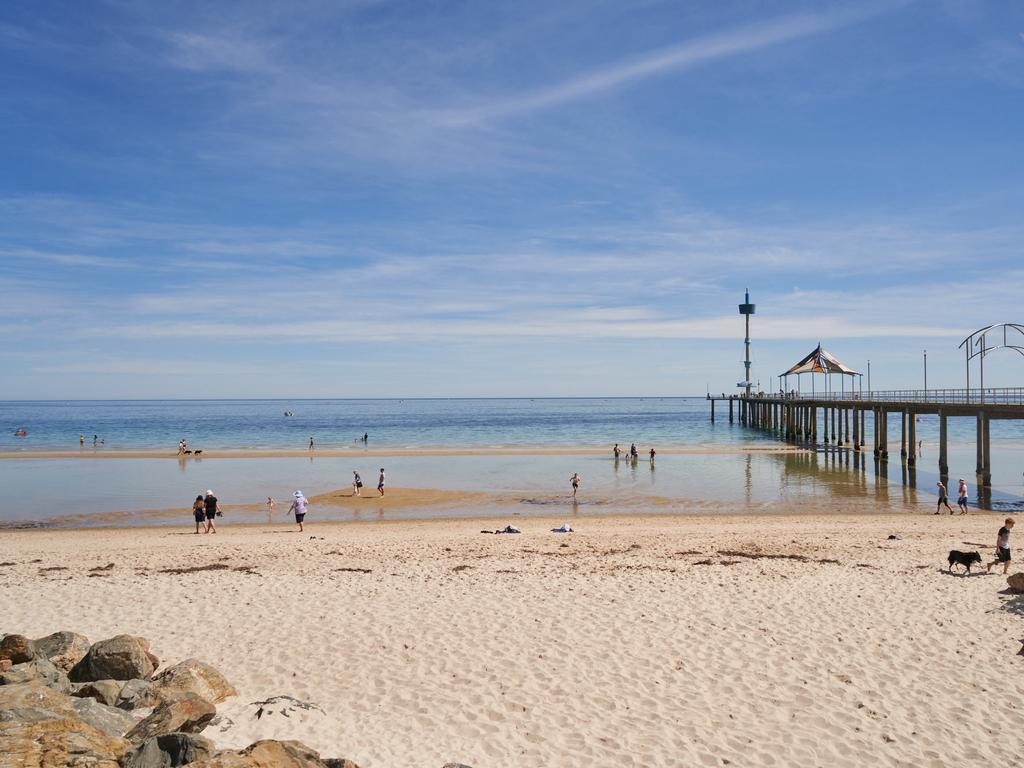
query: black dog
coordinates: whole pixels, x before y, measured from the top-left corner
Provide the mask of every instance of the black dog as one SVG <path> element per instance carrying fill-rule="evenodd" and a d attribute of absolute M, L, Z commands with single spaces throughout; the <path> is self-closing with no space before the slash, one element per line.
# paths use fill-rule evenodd
<path fill-rule="evenodd" d="M 194 455 L 197 456 L 201 455 L 203 452 L 203 450 L 201 449 L 194 451 Z"/>
<path fill-rule="evenodd" d="M 958 564 L 965 567 L 968 574 L 970 573 L 972 564 L 975 563 L 981 564 L 982 560 L 981 555 L 977 552 L 964 552 L 956 550 L 951 550 L 948 556 L 949 570 L 952 571 L 953 564 Z"/>

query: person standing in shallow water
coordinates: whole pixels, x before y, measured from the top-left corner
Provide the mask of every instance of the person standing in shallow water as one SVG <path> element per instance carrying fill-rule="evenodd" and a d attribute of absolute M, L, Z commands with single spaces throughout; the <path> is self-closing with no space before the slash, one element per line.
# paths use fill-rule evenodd
<path fill-rule="evenodd" d="M 353 493 L 352 495 L 357 497 L 361 495 L 361 489 L 363 485 L 361 478 L 358 471 L 353 470 L 353 481 L 352 485 Z"/>
<path fill-rule="evenodd" d="M 378 486 L 377 488 L 382 498 L 385 494 L 385 471 L 383 467 L 380 469 Z"/>
<path fill-rule="evenodd" d="M 621 453 L 618 443 L 616 443 L 613 448 L 613 456 L 617 461 L 620 457 L 620 453 Z"/>
<path fill-rule="evenodd" d="M 574 500 L 576 498 L 578 489 L 581 482 L 581 476 L 577 473 L 575 473 L 571 476 L 570 481 L 572 489 L 572 496 Z"/>
<path fill-rule="evenodd" d="M 314 440 L 312 436 L 311 436 L 309 440 L 309 450 L 312 451 L 314 450 Z"/>
<path fill-rule="evenodd" d="M 203 494 L 198 494 L 193 505 L 193 513 L 196 527 L 195 534 L 201 533 L 201 528 L 205 520 L 205 504 Z"/>

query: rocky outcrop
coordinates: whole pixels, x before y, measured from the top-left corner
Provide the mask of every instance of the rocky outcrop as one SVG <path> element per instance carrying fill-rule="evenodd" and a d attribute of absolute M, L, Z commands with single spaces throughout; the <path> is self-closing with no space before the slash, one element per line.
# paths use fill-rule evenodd
<path fill-rule="evenodd" d="M 101 703 L 91 698 L 74 698 L 72 705 L 79 719 L 109 736 L 118 737 L 123 736 L 137 724 L 136 718 L 124 711 Z"/>
<path fill-rule="evenodd" d="M 162 703 L 152 690 L 152 683 L 147 680 L 130 680 L 124 683 L 115 703 L 118 708 L 126 710 L 132 710 L 145 707 L 152 707 Z"/>
<path fill-rule="evenodd" d="M 109 706 L 116 706 L 122 691 L 126 685 L 125 681 L 107 680 L 94 681 L 96 682 L 75 684 L 71 693 L 75 697 L 92 699 Z"/>
<path fill-rule="evenodd" d="M 221 752 L 211 758 L 191 764 L 191 768 L 339 768 L 359 768 L 347 760 L 322 760 L 318 753 L 300 742 L 290 741 L 263 740 L 259 741 L 240 751 L 229 751 Z"/>
<path fill-rule="evenodd" d="M 145 639 L 127 635 L 121 635 L 95 643 L 90 647 L 88 652 L 72 669 L 69 676 L 73 682 L 90 682 L 108 679 L 118 680 L 147 679 L 153 674 L 159 662 L 157 658 L 149 652 L 149 645 Z"/>
<path fill-rule="evenodd" d="M 151 738 L 176 732 L 189 733 L 200 733 L 217 713 L 214 705 L 194 694 L 189 693 L 174 701 L 165 703 L 157 707 L 150 715 L 140 722 L 126 734 L 126 738 L 133 743 L 141 743 Z"/>
<path fill-rule="evenodd" d="M 173 733 L 148 739 L 125 755 L 121 768 L 174 768 L 195 763 L 212 756 L 215 752 L 213 742 L 199 735 L 182 733 Z"/>
<path fill-rule="evenodd" d="M 231 696 L 237 695 L 237 691 L 222 674 L 210 665 L 195 659 L 188 659 L 168 668 L 155 677 L 150 692 L 162 701 L 173 701 L 189 693 L 194 694 L 213 703 L 221 703 Z"/>
<path fill-rule="evenodd" d="M 1016 593 L 1024 594 L 1024 572 L 1018 572 L 1008 576 L 1007 580 L 1010 590 Z"/>
<path fill-rule="evenodd" d="M 122 739 L 109 736 L 79 719 L 71 698 L 36 682 L 0 686 L 0 768 L 21 768 L 25 766 L 36 768 L 119 768 L 120 760 L 127 750 L 128 744 Z"/>
<path fill-rule="evenodd" d="M 37 657 L 47 659 L 64 672 L 68 673 L 83 659 L 90 649 L 89 641 L 85 636 L 64 630 L 33 641 Z"/>
<path fill-rule="evenodd" d="M 11 661 L 12 665 L 29 662 L 36 658 L 36 652 L 33 642 L 28 638 L 22 635 L 12 634 L 4 636 L 0 642 L 0 659 L 6 659 Z"/>
<path fill-rule="evenodd" d="M 65 694 L 71 690 L 71 685 L 66 675 L 48 660 L 42 659 L 37 659 L 29 662 L 17 664 L 0 673 L 0 685 L 13 685 L 23 683 L 37 682 Z"/>

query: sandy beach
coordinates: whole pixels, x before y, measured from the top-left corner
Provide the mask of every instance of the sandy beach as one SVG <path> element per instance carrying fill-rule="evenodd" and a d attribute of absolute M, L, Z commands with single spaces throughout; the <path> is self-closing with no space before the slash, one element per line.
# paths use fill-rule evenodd
<path fill-rule="evenodd" d="M 236 685 L 240 694 L 218 707 L 223 719 L 207 731 L 221 746 L 243 746 L 258 738 L 299 738 L 325 754 L 346 756 L 365 768 L 439 766 L 450 759 L 474 766 L 865 766 L 1019 765 L 1022 724 L 1024 600 L 1006 594 L 1002 576 L 956 577 L 945 572 L 948 549 L 978 549 L 988 561 L 1000 516 L 933 517 L 892 504 L 889 515 L 825 515 L 825 510 L 793 509 L 800 515 L 688 517 L 576 517 L 576 534 L 551 533 L 562 518 L 522 518 L 522 535 L 485 534 L 497 521 L 475 519 L 317 524 L 313 514 L 302 536 L 285 520 L 267 525 L 223 525 L 218 535 L 192 535 L 187 527 L 4 532 L 0 549 L 0 630 L 37 636 L 62 629 L 81 631 L 94 640 L 125 632 L 148 637 L 165 665 L 193 656 L 212 663 Z M 256 719 L 254 702 L 283 693 L 318 707 Z"/>

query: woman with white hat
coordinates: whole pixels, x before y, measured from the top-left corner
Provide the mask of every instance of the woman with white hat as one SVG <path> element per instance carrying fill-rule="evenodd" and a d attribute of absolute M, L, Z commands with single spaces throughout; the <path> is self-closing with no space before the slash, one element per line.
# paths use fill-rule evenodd
<path fill-rule="evenodd" d="M 289 513 L 294 512 L 296 522 L 299 527 L 299 532 L 303 532 L 303 523 L 306 512 L 307 512 L 308 502 L 300 490 L 296 490 L 293 494 L 293 501 L 289 509 Z"/>

